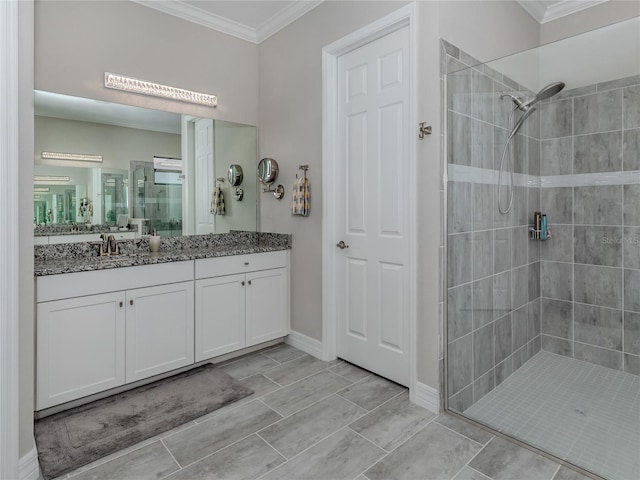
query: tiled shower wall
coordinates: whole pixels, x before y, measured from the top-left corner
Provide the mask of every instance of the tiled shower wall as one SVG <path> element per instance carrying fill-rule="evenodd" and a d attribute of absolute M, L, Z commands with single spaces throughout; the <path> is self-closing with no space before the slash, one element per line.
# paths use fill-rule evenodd
<path fill-rule="evenodd" d="M 532 222 L 533 212 L 540 209 L 540 187 L 527 184 L 526 178 L 540 175 L 540 122 L 537 114 L 532 115 L 514 141 L 515 157 L 514 171 L 519 174 L 511 212 L 503 216 L 497 209 L 497 172 L 507 134 L 507 119 L 513 103 L 508 99 L 500 99 L 500 93 L 517 91 L 522 95 L 531 95 L 523 87 L 443 41 L 442 46 L 442 75 L 446 85 L 447 129 L 445 135 L 449 181 L 447 187 L 447 304 L 448 391 L 449 409 L 462 411 L 489 392 L 540 350 L 540 242 L 528 240 L 528 225 Z"/>
<path fill-rule="evenodd" d="M 540 106 L 541 126 L 541 140 L 542 210 L 548 215 L 552 237 L 541 245 L 541 313 L 542 349 L 635 374 L 640 374 L 640 75 L 563 92 Z"/>

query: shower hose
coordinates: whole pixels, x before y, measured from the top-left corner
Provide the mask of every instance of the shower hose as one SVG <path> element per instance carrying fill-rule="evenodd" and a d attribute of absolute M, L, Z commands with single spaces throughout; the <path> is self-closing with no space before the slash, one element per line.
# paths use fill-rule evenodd
<path fill-rule="evenodd" d="M 504 147 L 500 165 L 498 183 L 498 209 L 501 214 L 508 214 L 512 208 L 513 198 L 514 173 L 512 167 L 509 171 L 510 177 L 510 185 L 508 185 L 508 203 L 505 209 L 502 208 L 502 192 L 501 188 L 502 184 L 502 177 L 505 165 L 505 158 L 507 158 L 507 168 L 508 166 L 508 161 L 512 156 L 506 157 L 507 150 L 516 132 L 512 130 L 513 119 L 518 106 L 515 106 L 510 113 L 508 120 L 508 131 L 510 132 Z"/>

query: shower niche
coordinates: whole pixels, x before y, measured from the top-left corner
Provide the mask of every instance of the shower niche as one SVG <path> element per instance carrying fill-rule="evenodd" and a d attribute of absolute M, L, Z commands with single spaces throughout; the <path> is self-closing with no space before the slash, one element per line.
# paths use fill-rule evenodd
<path fill-rule="evenodd" d="M 444 279 L 445 393 L 447 410 L 507 435 L 577 467 L 608 479 L 636 479 L 640 470 L 640 326 L 640 60 L 640 18 L 636 18 L 477 66 L 464 62 L 471 57 L 444 43 L 442 50 L 446 91 L 446 152 L 443 163 L 447 173 L 445 212 L 446 230 Z M 537 221 L 536 212 L 544 212 L 549 220 L 546 227 Z"/>

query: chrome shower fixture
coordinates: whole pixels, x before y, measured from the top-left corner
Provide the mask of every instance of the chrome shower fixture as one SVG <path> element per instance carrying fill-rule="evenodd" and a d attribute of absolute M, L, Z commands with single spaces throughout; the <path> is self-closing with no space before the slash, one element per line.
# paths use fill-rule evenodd
<path fill-rule="evenodd" d="M 501 94 L 500 98 L 502 99 L 506 97 L 510 97 L 515 105 L 513 111 L 518 110 L 524 112 L 510 131 L 509 139 L 518 132 L 525 121 L 535 110 L 535 104 L 543 100 L 550 98 L 560 92 L 565 86 L 565 82 L 555 82 L 544 87 L 533 97 L 526 100 L 508 93 Z"/>
<path fill-rule="evenodd" d="M 509 97 L 515 105 L 511 111 L 508 120 L 508 126 L 509 134 L 505 143 L 500 164 L 498 182 L 498 208 L 501 214 L 506 214 L 511 210 L 513 199 L 513 169 L 508 169 L 508 159 L 506 160 L 507 168 L 509 172 L 511 180 L 510 185 L 507 185 L 509 193 L 508 201 L 506 207 L 502 208 L 502 192 L 501 188 L 503 171 L 505 170 L 505 160 L 509 144 L 526 120 L 535 110 L 535 104 L 543 100 L 550 98 L 560 92 L 565 86 L 565 82 L 554 82 L 541 89 L 534 97 L 527 99 L 523 99 L 509 93 L 504 93 L 500 95 L 500 100 Z M 512 124 L 515 113 L 518 109 L 523 112 L 521 116 L 512 128 Z"/>
<path fill-rule="evenodd" d="M 565 82 L 554 82 L 544 87 L 533 97 L 526 100 L 508 93 L 501 94 L 500 98 L 510 97 L 518 109 L 525 112 L 535 104 L 543 100 L 550 98 L 560 92 L 565 86 Z"/>

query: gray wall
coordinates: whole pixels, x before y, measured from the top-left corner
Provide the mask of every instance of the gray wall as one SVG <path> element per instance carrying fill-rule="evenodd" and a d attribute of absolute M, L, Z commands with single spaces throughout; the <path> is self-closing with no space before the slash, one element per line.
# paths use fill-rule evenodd
<path fill-rule="evenodd" d="M 640 170 L 640 75 L 561 93 L 550 102 L 541 106 L 542 142 L 542 177 L 554 175 L 555 188 L 542 188 L 542 209 L 548 214 L 553 237 L 542 245 L 542 349 L 635 374 L 640 374 L 640 247 L 640 184 L 623 185 L 620 173 Z M 598 184 L 608 175 L 607 185 Z"/>
<path fill-rule="evenodd" d="M 447 198 L 447 311 L 448 385 L 449 407 L 458 411 L 464 410 L 498 385 L 540 350 L 540 242 L 528 239 L 528 225 L 532 223 L 533 212 L 540 209 L 540 187 L 514 186 L 513 206 L 508 214 L 501 214 L 497 208 L 498 188 L 495 182 L 508 132 L 508 118 L 512 105 L 509 99 L 499 99 L 502 92 L 518 92 L 529 95 L 526 88 L 497 72 L 481 65 L 476 68 L 465 68 L 475 63 L 469 55 L 448 43 L 443 41 L 443 69 L 447 70 L 447 160 L 449 171 Z M 512 141 L 511 167 L 516 174 L 535 176 L 540 174 L 539 117 L 534 113 Z M 502 205 L 506 207 L 508 200 L 507 189 L 503 187 Z M 503 179 L 503 184 L 511 183 L 508 177 Z M 460 172 L 467 175 L 463 182 Z"/>
<path fill-rule="evenodd" d="M 35 2 L 35 88 L 42 90 L 199 116 L 256 125 L 258 118 L 258 46 L 236 38 L 128 1 L 53 1 Z M 102 86 L 105 70 L 160 83 L 218 95 L 219 104 L 217 109 L 106 89 Z"/>

